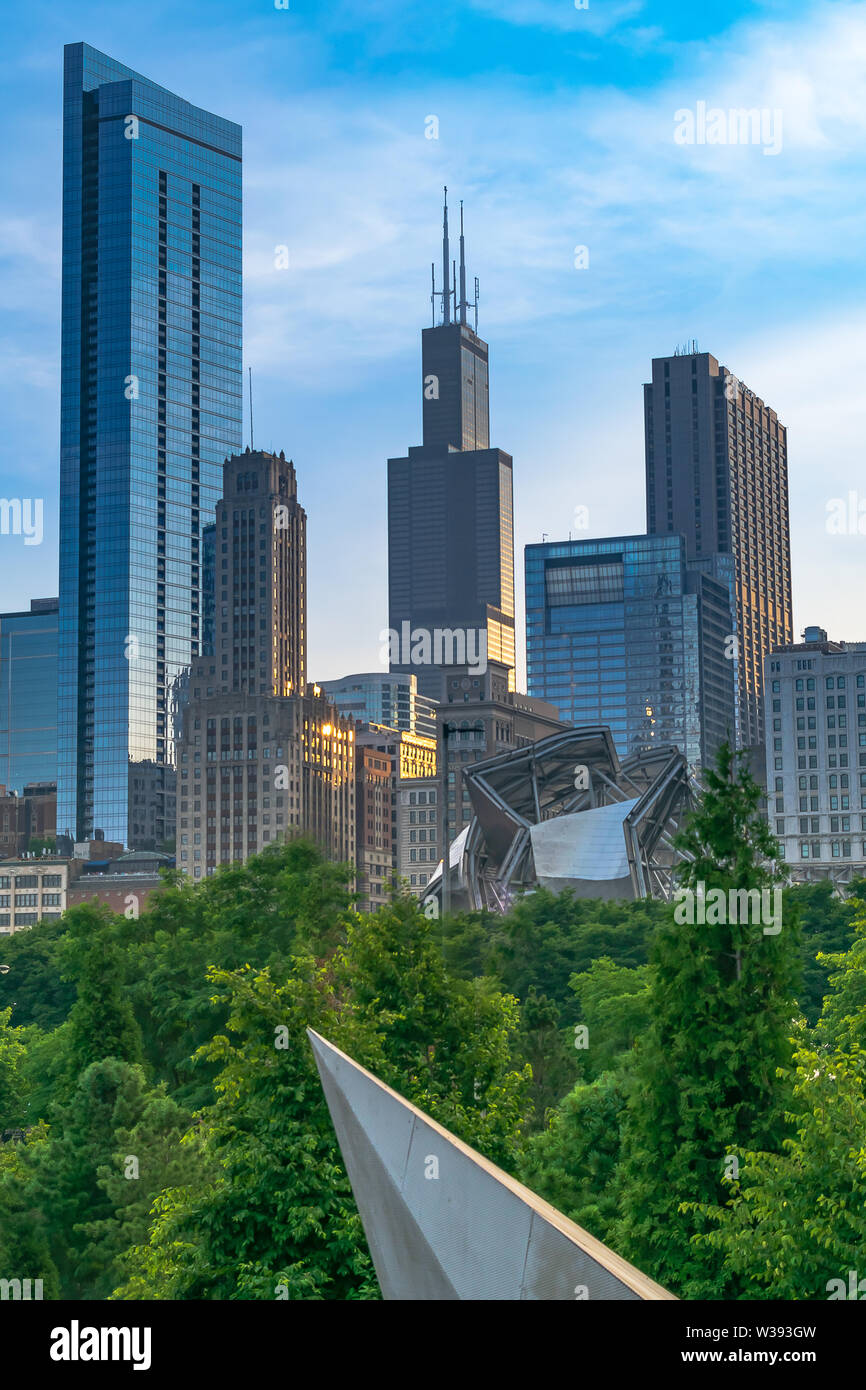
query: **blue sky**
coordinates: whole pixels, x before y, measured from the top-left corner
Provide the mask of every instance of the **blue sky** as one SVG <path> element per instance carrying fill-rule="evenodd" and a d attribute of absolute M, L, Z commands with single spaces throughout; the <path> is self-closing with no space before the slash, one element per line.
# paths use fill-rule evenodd
<path fill-rule="evenodd" d="M 481 279 L 480 331 L 491 344 L 492 442 L 514 455 L 518 595 L 522 596 L 522 545 L 568 535 L 577 506 L 589 508 L 589 536 L 645 529 L 642 394 L 651 359 L 695 338 L 773 406 L 788 429 L 796 632 L 814 622 L 849 640 L 865 640 L 866 533 L 835 535 L 826 528 L 828 502 L 854 491 L 866 507 L 864 384 L 866 377 L 866 4 L 727 4 L 708 8 L 662 0 L 593 0 L 581 11 L 569 0 L 354 0 L 227 3 L 57 6 L 40 1 L 4 12 L 0 230 L 2 495 L 45 498 L 45 538 L 41 547 L 0 536 L 0 611 L 56 590 L 62 45 L 84 39 L 194 102 L 243 124 L 245 165 L 245 362 L 253 368 L 256 441 L 293 456 L 308 517 L 311 679 L 376 668 L 386 613 L 385 460 L 420 441 L 420 329 L 429 322 L 429 264 L 437 256 L 442 184 L 465 203 L 469 272 Z M 678 144 L 674 112 L 709 105 L 782 111 L 783 148 L 771 156 L 759 145 Z M 275 268 L 275 247 L 289 247 L 289 269 Z M 575 268 L 575 246 L 589 247 L 589 267 Z M 424 138 L 430 115 L 438 117 L 439 139 Z"/>

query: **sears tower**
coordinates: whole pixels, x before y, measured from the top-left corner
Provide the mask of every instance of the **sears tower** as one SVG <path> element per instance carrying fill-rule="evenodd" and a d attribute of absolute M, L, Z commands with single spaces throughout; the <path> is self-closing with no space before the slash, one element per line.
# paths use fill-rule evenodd
<path fill-rule="evenodd" d="M 194 106 L 84 43 L 65 48 L 64 99 L 58 751 L 58 831 L 83 840 L 100 830 L 108 840 L 143 848 L 148 837 L 137 817 L 138 797 L 157 807 L 153 824 L 170 836 L 178 704 L 189 663 L 200 651 L 204 625 L 202 532 L 212 521 L 222 482 L 223 459 L 241 445 L 241 130 L 237 125 Z"/>
<path fill-rule="evenodd" d="M 459 263 L 450 261 L 447 190 L 443 214 L 442 289 L 437 291 L 434 266 L 432 291 L 433 325 L 422 331 L 422 445 L 410 447 L 407 456 L 388 459 L 389 618 L 392 646 L 391 670 L 413 670 L 422 693 L 442 700 L 449 666 L 466 665 L 465 653 L 485 648 L 487 661 L 507 667 L 512 686 L 515 657 L 512 489 L 512 458 L 489 444 L 488 346 L 477 334 L 478 281 L 471 306 L 467 296 L 462 204 L 460 216 Z M 474 328 L 468 324 L 468 309 L 473 308 Z M 429 633 L 430 645 L 425 650 L 424 635 Z"/>

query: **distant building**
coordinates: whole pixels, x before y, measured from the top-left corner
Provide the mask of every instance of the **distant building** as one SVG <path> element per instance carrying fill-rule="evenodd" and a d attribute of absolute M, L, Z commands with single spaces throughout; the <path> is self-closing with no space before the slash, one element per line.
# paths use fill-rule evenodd
<path fill-rule="evenodd" d="M 21 796 L 0 786 L 0 857 L 22 855 L 34 847 L 33 842 L 46 841 L 48 848 L 53 848 L 56 837 L 56 787 L 52 784 L 27 784 Z"/>
<path fill-rule="evenodd" d="M 661 744 L 679 747 L 691 768 L 710 763 L 723 740 L 735 742 L 734 665 L 730 634 L 730 605 L 725 556 L 689 568 L 684 539 L 678 536 L 633 536 L 527 545 L 526 550 L 527 685 L 531 692 L 555 705 L 563 720 L 577 727 L 602 724 L 610 729 L 620 758 Z"/>
<path fill-rule="evenodd" d="M 383 725 L 435 738 L 436 720 L 436 702 L 419 693 L 416 674 L 393 672 L 372 672 L 355 674 L 319 683 L 320 687 L 341 711 L 359 721 Z"/>
<path fill-rule="evenodd" d="M 708 353 L 695 351 L 652 360 L 652 382 L 644 386 L 646 457 L 647 528 L 651 536 L 684 536 L 689 567 L 720 554 L 733 561 L 730 592 L 737 643 L 737 741 L 742 748 L 763 743 L 763 659 L 768 651 L 793 639 L 786 430 L 772 409 Z"/>
<path fill-rule="evenodd" d="M 222 459 L 241 444 L 242 376 L 241 128 L 201 109 L 85 43 L 73 43 L 64 50 L 60 526 L 60 648 L 58 685 L 58 826 L 64 835 L 82 840 L 101 829 L 107 838 L 129 844 L 130 776 L 138 762 L 174 769 L 177 726 L 172 710 L 178 679 L 202 649 L 202 535 L 219 495 Z"/>
<path fill-rule="evenodd" d="M 393 890 L 395 867 L 394 785 L 395 781 L 393 755 L 364 744 L 360 735 L 356 739 L 355 758 L 356 780 L 355 794 L 356 836 L 356 887 L 360 894 L 357 906 L 359 911 L 374 911 L 389 901 Z"/>
<path fill-rule="evenodd" d="M 476 676 L 468 669 L 448 671 L 445 686 L 445 698 L 438 712 L 438 804 L 447 810 L 447 841 L 452 844 L 469 824 L 473 814 L 465 772 L 476 764 L 507 751 L 526 747 L 567 726 L 551 702 L 509 690 L 509 669 L 494 663 L 483 676 Z"/>
<path fill-rule="evenodd" d="M 339 712 L 318 687 L 306 683 L 306 514 L 298 502 L 295 469 L 284 455 L 248 450 L 225 461 L 223 498 L 216 506 L 213 571 L 215 585 L 213 650 L 192 663 L 182 721 L 177 790 L 176 865 L 195 879 L 210 875 L 219 864 L 241 861 L 290 835 L 311 835 L 331 859 L 353 863 L 356 852 L 354 722 Z"/>
<path fill-rule="evenodd" d="M 21 793 L 27 783 L 57 783 L 58 601 L 53 598 L 32 600 L 29 611 L 0 614 L 0 784 L 10 791 Z"/>
<path fill-rule="evenodd" d="M 54 920 L 60 917 L 67 906 L 67 892 L 69 885 L 81 871 L 82 863 L 51 857 L 35 859 L 6 858 L 0 863 L 0 934 L 10 934 L 23 928 L 28 928 L 43 920 Z"/>
<path fill-rule="evenodd" d="M 866 875 L 866 642 L 831 641 L 823 628 L 807 627 L 803 642 L 774 648 L 765 660 L 767 793 L 769 825 L 781 843 L 787 871 L 795 881 L 829 878 L 839 883 Z"/>
<path fill-rule="evenodd" d="M 391 823 L 393 872 L 398 882 L 417 889 L 425 885 L 437 861 L 440 838 L 438 812 L 440 790 L 437 779 L 437 744 L 435 738 L 372 724 L 358 728 L 357 743 L 389 758 L 392 777 Z"/>
<path fill-rule="evenodd" d="M 144 759 L 130 766 L 128 833 L 129 844 L 136 850 L 151 851 L 159 849 L 174 838 L 176 822 L 176 770 Z"/>
<path fill-rule="evenodd" d="M 174 868 L 173 856 L 156 852 L 136 851 L 120 855 L 107 865 L 85 865 L 83 871 L 70 881 L 67 893 L 67 906 L 71 907 L 89 903 L 103 904 L 116 913 L 134 919 L 146 911 L 154 894 L 165 886 L 160 870 Z"/>
<path fill-rule="evenodd" d="M 471 662 L 483 670 L 488 660 L 505 665 L 512 686 L 515 661 L 512 458 L 489 444 L 488 346 L 467 323 L 464 245 L 461 216 L 459 284 L 452 287 L 447 205 L 443 225 L 443 285 L 433 296 L 441 300 L 442 322 L 422 331 L 423 444 L 388 462 L 389 638 L 391 671 L 414 671 L 421 693 L 440 700 L 444 668 Z"/>

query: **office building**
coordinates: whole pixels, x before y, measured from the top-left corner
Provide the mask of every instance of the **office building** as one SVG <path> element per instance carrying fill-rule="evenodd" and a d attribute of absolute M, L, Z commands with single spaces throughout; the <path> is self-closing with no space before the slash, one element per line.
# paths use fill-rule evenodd
<path fill-rule="evenodd" d="M 577 727 L 600 724 L 609 727 L 620 758 L 664 744 L 678 747 L 692 769 L 710 763 L 723 740 L 733 741 L 735 718 L 733 660 L 725 656 L 730 614 L 727 557 L 703 560 L 701 569 L 687 566 L 685 539 L 679 536 L 635 536 L 536 544 L 525 547 L 528 691 L 556 706 L 562 719 Z"/>
<path fill-rule="evenodd" d="M 108 839 L 130 844 L 130 776 L 136 763 L 175 769 L 179 683 L 202 642 L 203 529 L 213 521 L 223 458 L 241 445 L 241 127 L 194 106 L 84 43 L 65 48 L 64 95 L 58 751 L 58 827 L 79 840 L 101 831 Z"/>
<path fill-rule="evenodd" d="M 221 863 L 241 861 L 288 836 L 306 834 L 317 841 L 330 859 L 353 863 L 356 851 L 354 725 L 306 677 L 306 515 L 298 500 L 295 469 L 285 456 L 249 449 L 224 461 L 223 495 L 216 508 L 213 544 L 213 649 L 192 662 L 181 720 L 177 806 L 176 854 L 178 867 L 194 878 L 206 877 Z"/>
<path fill-rule="evenodd" d="M 466 830 L 472 819 L 473 811 L 467 782 L 464 773 L 476 764 L 511 750 L 527 747 L 555 732 L 561 732 L 565 724 L 553 704 L 535 696 L 516 693 L 509 688 L 509 670 L 502 665 L 493 663 L 481 677 L 466 668 L 447 671 L 443 703 L 437 712 L 438 734 L 438 802 L 447 818 L 447 840 L 451 845 Z"/>
<path fill-rule="evenodd" d="M 488 660 L 506 666 L 512 688 L 515 658 L 512 489 L 512 457 L 489 445 L 488 346 L 477 334 L 477 280 L 475 297 L 476 329 L 468 324 L 464 243 L 461 217 L 459 282 L 452 284 L 447 202 L 444 215 L 442 290 L 433 289 L 434 325 L 422 331 L 422 392 L 423 444 L 388 462 L 389 663 L 391 671 L 415 672 L 420 692 L 437 700 L 442 698 L 443 669 L 472 663 L 482 673 Z M 436 323 L 435 300 L 441 301 L 441 322 Z"/>
<path fill-rule="evenodd" d="M 56 783 L 57 767 L 58 599 L 38 599 L 32 600 L 29 611 L 0 614 L 0 783 L 10 791 L 22 792 L 27 783 Z"/>
<path fill-rule="evenodd" d="M 23 928 L 28 928 L 43 920 L 57 920 L 67 907 L 67 888 L 81 867 L 67 860 L 54 858 L 22 859 L 16 857 L 0 861 L 0 934 L 11 934 Z"/>
<path fill-rule="evenodd" d="M 419 693 L 416 675 L 396 672 L 388 673 L 374 672 L 355 674 L 328 681 L 319 682 L 320 687 L 342 713 L 350 715 L 357 721 L 382 725 L 435 738 L 436 724 L 436 703 Z"/>
<path fill-rule="evenodd" d="M 772 649 L 766 660 L 766 755 L 769 822 L 781 845 L 787 871 L 794 881 L 806 881 L 826 877 L 840 883 L 866 875 L 866 642 L 830 641 L 824 628 L 807 627 L 802 642 Z"/>
<path fill-rule="evenodd" d="M 416 889 L 425 885 L 437 861 L 440 841 L 439 814 L 440 795 L 437 777 L 437 745 L 436 738 L 370 723 L 357 726 L 356 749 L 367 748 L 388 759 L 391 775 L 391 845 L 392 875 L 399 883 Z"/>
<path fill-rule="evenodd" d="M 709 353 L 686 352 L 652 360 L 652 382 L 644 386 L 646 459 L 647 529 L 650 535 L 684 536 L 689 566 L 721 553 L 732 558 L 732 619 L 737 638 L 737 742 L 742 748 L 763 743 L 763 659 L 770 649 L 793 641 L 787 467 L 787 435 L 775 412 Z"/>
<path fill-rule="evenodd" d="M 356 820 L 356 887 L 360 895 L 357 905 L 359 911 L 375 911 L 390 899 L 393 885 L 395 865 L 394 856 L 394 763 L 392 757 L 374 747 L 364 746 L 359 735 L 356 739 L 355 756 L 356 780 L 355 794 Z"/>

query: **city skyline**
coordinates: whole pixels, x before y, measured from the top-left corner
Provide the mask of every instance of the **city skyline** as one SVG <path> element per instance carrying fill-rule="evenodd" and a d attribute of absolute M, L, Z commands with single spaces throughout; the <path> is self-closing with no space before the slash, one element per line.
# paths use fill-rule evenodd
<path fill-rule="evenodd" d="M 803 42 L 803 18 L 748 20 L 734 6 L 714 57 L 700 52 L 697 18 L 652 14 L 661 34 L 639 33 L 626 15 L 602 37 L 576 28 L 592 15 L 574 15 L 553 30 L 528 20 L 553 16 L 553 7 L 525 5 L 522 25 L 470 7 L 424 56 L 398 33 L 378 55 L 368 34 L 354 73 L 347 72 L 346 34 L 355 33 L 351 6 L 316 31 L 306 16 L 287 13 L 240 24 L 229 80 L 217 6 L 213 35 L 190 63 L 95 10 L 76 21 L 85 37 L 193 101 L 204 100 L 248 128 L 247 308 L 257 440 L 290 448 L 304 483 L 310 517 L 310 672 L 316 679 L 376 668 L 386 603 L 385 564 L 369 564 L 369 554 L 384 553 L 384 459 L 416 432 L 417 330 L 430 321 L 424 267 L 437 254 L 434 217 L 443 181 L 456 186 L 472 208 L 473 269 L 481 276 L 483 328 L 491 344 L 492 410 L 514 460 L 518 556 L 527 540 L 566 539 L 578 507 L 589 509 L 588 538 L 639 531 L 644 515 L 641 394 L 650 360 L 690 337 L 743 375 L 778 412 L 789 436 L 795 639 L 807 623 L 822 623 L 850 641 L 860 636 L 852 603 L 864 537 L 855 533 L 826 530 L 827 505 L 856 489 L 857 382 L 860 360 L 854 257 L 858 215 L 842 190 L 859 118 L 832 103 L 825 83 L 818 101 L 785 106 L 799 71 L 810 94 L 830 61 L 862 51 L 863 6 L 806 10 L 810 42 Z M 33 180 L 40 156 L 59 161 L 57 134 L 59 46 L 52 51 L 35 19 L 29 19 L 11 87 L 22 104 L 26 168 L 19 155 L 5 154 L 14 206 L 9 325 L 19 371 L 9 411 L 11 455 L 7 491 L 46 498 L 45 537 L 39 548 L 16 538 L 6 609 L 21 609 L 34 595 L 55 590 L 57 389 L 52 366 L 59 345 L 58 204 L 50 179 Z M 678 146 L 672 137 L 674 111 L 706 98 L 724 105 L 780 107 L 786 116 L 784 145 L 773 159 L 761 150 Z M 315 85 L 334 162 L 312 167 L 318 140 L 286 115 L 288 76 L 277 77 L 263 48 L 283 21 L 294 24 L 293 64 L 319 44 L 305 94 Z M 509 101 L 496 92 L 495 63 L 523 43 L 544 54 L 557 92 L 570 54 L 585 57 L 580 90 L 545 98 L 535 85 L 513 80 Z M 456 107 L 450 85 L 432 74 L 443 49 L 474 32 L 487 46 L 471 61 L 484 81 Z M 834 189 L 850 235 L 843 246 L 810 209 L 810 192 Z M 357 102 L 370 78 L 396 66 L 399 80 L 378 100 L 379 126 Z M 658 205 L 677 189 L 693 191 L 678 220 L 663 222 Z M 303 181 L 304 197 L 289 220 L 285 202 L 292 169 Z M 652 79 L 640 74 L 634 55 L 665 56 Z M 628 209 L 612 185 L 630 171 Z M 355 126 L 340 133 L 350 94 L 355 98 Z M 772 207 L 776 231 L 761 238 L 764 212 Z M 574 247 L 588 245 L 589 266 L 575 267 Z M 340 609 L 349 582 L 355 599 L 350 619 Z M 779 55 L 760 77 L 758 57 L 772 49 Z M 439 139 L 426 139 L 425 119 L 436 113 Z M 275 268 L 275 247 L 287 246 L 288 267 Z M 528 145 L 542 151 L 529 180 Z M 600 169 L 603 152 L 612 157 L 610 180 Z M 309 168 L 296 162 L 306 143 Z"/>

